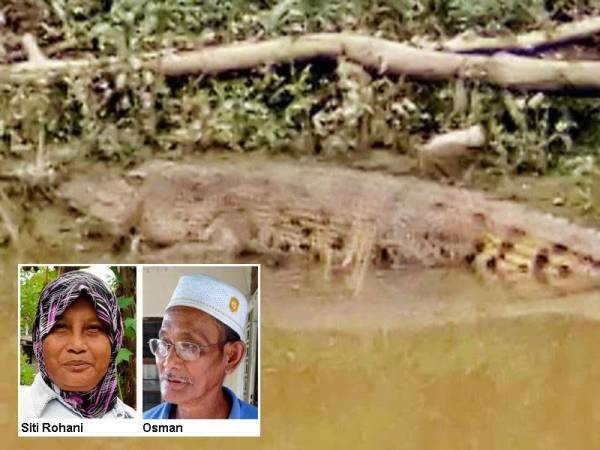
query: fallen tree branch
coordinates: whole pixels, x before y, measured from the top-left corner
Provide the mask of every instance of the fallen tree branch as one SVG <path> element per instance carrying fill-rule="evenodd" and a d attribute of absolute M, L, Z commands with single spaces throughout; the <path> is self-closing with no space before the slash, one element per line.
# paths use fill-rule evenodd
<path fill-rule="evenodd" d="M 46 57 L 40 49 L 35 39 L 32 34 L 26 33 L 28 34 L 23 35 L 22 42 L 23 48 L 24 48 L 30 62 L 36 64 L 42 64 L 48 61 Z"/>
<path fill-rule="evenodd" d="M 283 37 L 260 42 L 245 41 L 231 44 L 206 47 L 200 50 L 176 53 L 155 53 L 143 55 L 126 62 L 117 58 L 109 58 L 94 60 L 61 60 L 29 61 L 0 68 L 0 81 L 18 82 L 28 80 L 45 79 L 67 73 L 94 70 L 117 71 L 132 65 L 134 70 L 144 67 L 154 69 L 167 76 L 176 76 L 200 73 L 215 74 L 233 70 L 243 70 L 268 65 L 320 58 L 344 58 L 383 74 L 404 75 L 424 80 L 440 80 L 458 78 L 477 80 L 502 87 L 535 90 L 600 89 L 600 62 L 590 61 L 569 62 L 565 61 L 544 60 L 505 54 L 497 54 L 490 56 L 470 55 L 415 48 L 405 44 L 374 37 L 345 33 L 324 33 L 293 37 Z"/>
<path fill-rule="evenodd" d="M 441 43 L 425 42 L 420 44 L 425 48 L 456 52 L 484 52 L 507 51 L 535 52 L 536 50 L 563 45 L 600 34 L 600 17 L 591 17 L 582 20 L 566 23 L 544 30 L 539 30 L 519 35 L 511 35 L 495 37 L 479 37 L 467 32 Z"/>
<path fill-rule="evenodd" d="M 48 57 L 65 52 L 74 51 L 77 47 L 77 42 L 73 39 L 70 40 L 60 41 L 47 46 L 42 49 L 43 54 Z M 0 64 L 11 64 L 16 63 L 25 58 L 28 54 L 25 48 L 18 48 L 4 55 Z"/>
<path fill-rule="evenodd" d="M 480 125 L 475 125 L 468 128 L 450 131 L 446 133 L 434 136 L 421 148 L 421 154 L 433 157 L 455 157 L 465 153 L 468 149 L 479 148 L 485 145 L 486 137 L 484 128 Z"/>
<path fill-rule="evenodd" d="M 446 166 L 452 166 L 460 157 L 471 154 L 474 149 L 479 149 L 485 144 L 486 138 L 485 131 L 481 125 L 475 125 L 465 129 L 455 130 L 442 134 L 433 137 L 418 149 L 418 155 L 420 170 L 425 173 L 430 172 L 432 168 L 436 168 Z"/>

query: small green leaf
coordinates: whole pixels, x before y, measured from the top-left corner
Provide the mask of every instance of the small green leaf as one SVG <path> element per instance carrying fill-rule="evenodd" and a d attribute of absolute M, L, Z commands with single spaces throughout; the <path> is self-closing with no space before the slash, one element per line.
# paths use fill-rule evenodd
<path fill-rule="evenodd" d="M 133 297 L 129 297 L 131 296 L 127 297 L 118 297 L 117 300 L 118 305 L 120 309 L 125 309 L 133 303 Z"/>
<path fill-rule="evenodd" d="M 119 273 L 118 268 L 113 266 L 111 269 L 116 278 L 116 283 L 121 286 L 124 284 L 123 281 L 122 275 Z"/>
<path fill-rule="evenodd" d="M 121 348 L 118 353 L 115 361 L 117 366 L 118 365 L 124 361 L 128 361 L 129 359 L 133 354 L 131 351 L 126 348 Z"/>
<path fill-rule="evenodd" d="M 136 321 L 135 317 L 131 318 L 128 318 L 124 320 L 124 333 L 125 337 L 130 338 L 135 338 L 136 332 Z"/>
<path fill-rule="evenodd" d="M 136 319 L 134 318 L 128 318 L 124 320 L 124 326 L 126 329 L 130 329 L 135 332 L 136 328 Z"/>

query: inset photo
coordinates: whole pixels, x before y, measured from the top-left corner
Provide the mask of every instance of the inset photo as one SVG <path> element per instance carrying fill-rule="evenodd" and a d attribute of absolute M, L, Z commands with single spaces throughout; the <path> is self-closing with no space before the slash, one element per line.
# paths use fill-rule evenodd
<path fill-rule="evenodd" d="M 132 418 L 136 416 L 136 267 L 100 265 L 85 266 L 19 265 L 19 415 L 20 419 L 79 418 Z"/>
<path fill-rule="evenodd" d="M 217 265 L 213 266 L 144 266 L 143 271 L 143 384 L 143 419 L 258 419 L 259 385 L 259 267 L 255 265 L 229 266 Z"/>

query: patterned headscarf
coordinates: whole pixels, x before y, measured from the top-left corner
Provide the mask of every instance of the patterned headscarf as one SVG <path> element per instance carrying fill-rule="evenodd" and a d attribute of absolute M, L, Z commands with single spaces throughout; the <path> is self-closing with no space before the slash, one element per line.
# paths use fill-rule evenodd
<path fill-rule="evenodd" d="M 123 332 L 123 326 L 120 311 L 115 296 L 108 286 L 99 277 L 83 271 L 71 271 L 60 276 L 51 282 L 42 290 L 37 308 L 33 326 L 33 349 L 39 365 L 40 374 L 47 385 L 58 394 L 65 405 L 87 418 L 99 418 L 114 407 L 116 400 L 116 356 L 122 344 Z M 45 366 L 42 344 L 43 340 L 51 331 L 56 321 L 74 301 L 78 299 L 82 294 L 86 294 L 91 300 L 97 315 L 108 335 L 111 346 L 111 354 L 107 372 L 101 380 L 90 392 L 70 392 L 61 390 L 48 376 Z"/>

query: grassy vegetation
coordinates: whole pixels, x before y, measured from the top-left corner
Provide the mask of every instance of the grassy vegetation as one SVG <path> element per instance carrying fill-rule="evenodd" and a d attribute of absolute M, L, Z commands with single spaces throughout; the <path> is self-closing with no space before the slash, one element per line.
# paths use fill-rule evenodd
<path fill-rule="evenodd" d="M 9 0 L 3 10 L 10 34 L 17 35 L 29 31 L 40 38 L 41 43 L 72 42 L 72 48 L 81 51 L 100 51 L 114 54 L 131 50 L 150 49 L 173 44 L 190 45 L 203 41 L 226 42 L 247 38 L 255 38 L 308 32 L 348 30 L 378 33 L 390 38 L 404 40 L 428 34 L 432 37 L 449 36 L 465 30 L 494 34 L 520 32 L 542 26 L 550 20 L 567 21 L 583 14 L 596 14 L 600 7 L 594 0 L 333 0 L 179 0 L 173 1 L 97 0 Z"/>
<path fill-rule="evenodd" d="M 177 156 L 214 149 L 230 151 L 262 150 L 329 157 L 360 155 L 379 149 L 413 155 L 417 146 L 433 134 L 482 122 L 488 133 L 489 145 L 479 162 L 481 166 L 496 171 L 545 173 L 556 168 L 579 170 L 600 154 L 600 102 L 595 98 L 579 98 L 531 93 L 510 92 L 471 82 L 422 83 L 373 75 L 350 63 L 318 62 L 255 70 L 216 77 L 193 76 L 167 80 L 150 70 L 128 70 L 115 74 L 97 73 L 66 77 L 47 83 L 0 85 L 0 157 L 7 160 L 32 161 L 40 148 L 55 167 L 79 157 L 133 164 L 154 154 Z M 124 56 L 166 48 L 193 48 L 201 45 L 308 32 L 352 30 L 406 41 L 416 36 L 443 40 L 467 29 L 486 36 L 544 28 L 549 21 L 567 21 L 584 14 L 600 13 L 600 6 L 592 0 L 423 0 L 333 1 L 303 0 L 261 1 L 196 1 L 80 0 L 72 1 L 12 0 L 1 10 L 6 38 L 0 46 L 0 56 L 6 63 L 21 60 L 17 39 L 23 32 L 32 32 L 44 48 L 57 58 L 115 55 Z"/>

